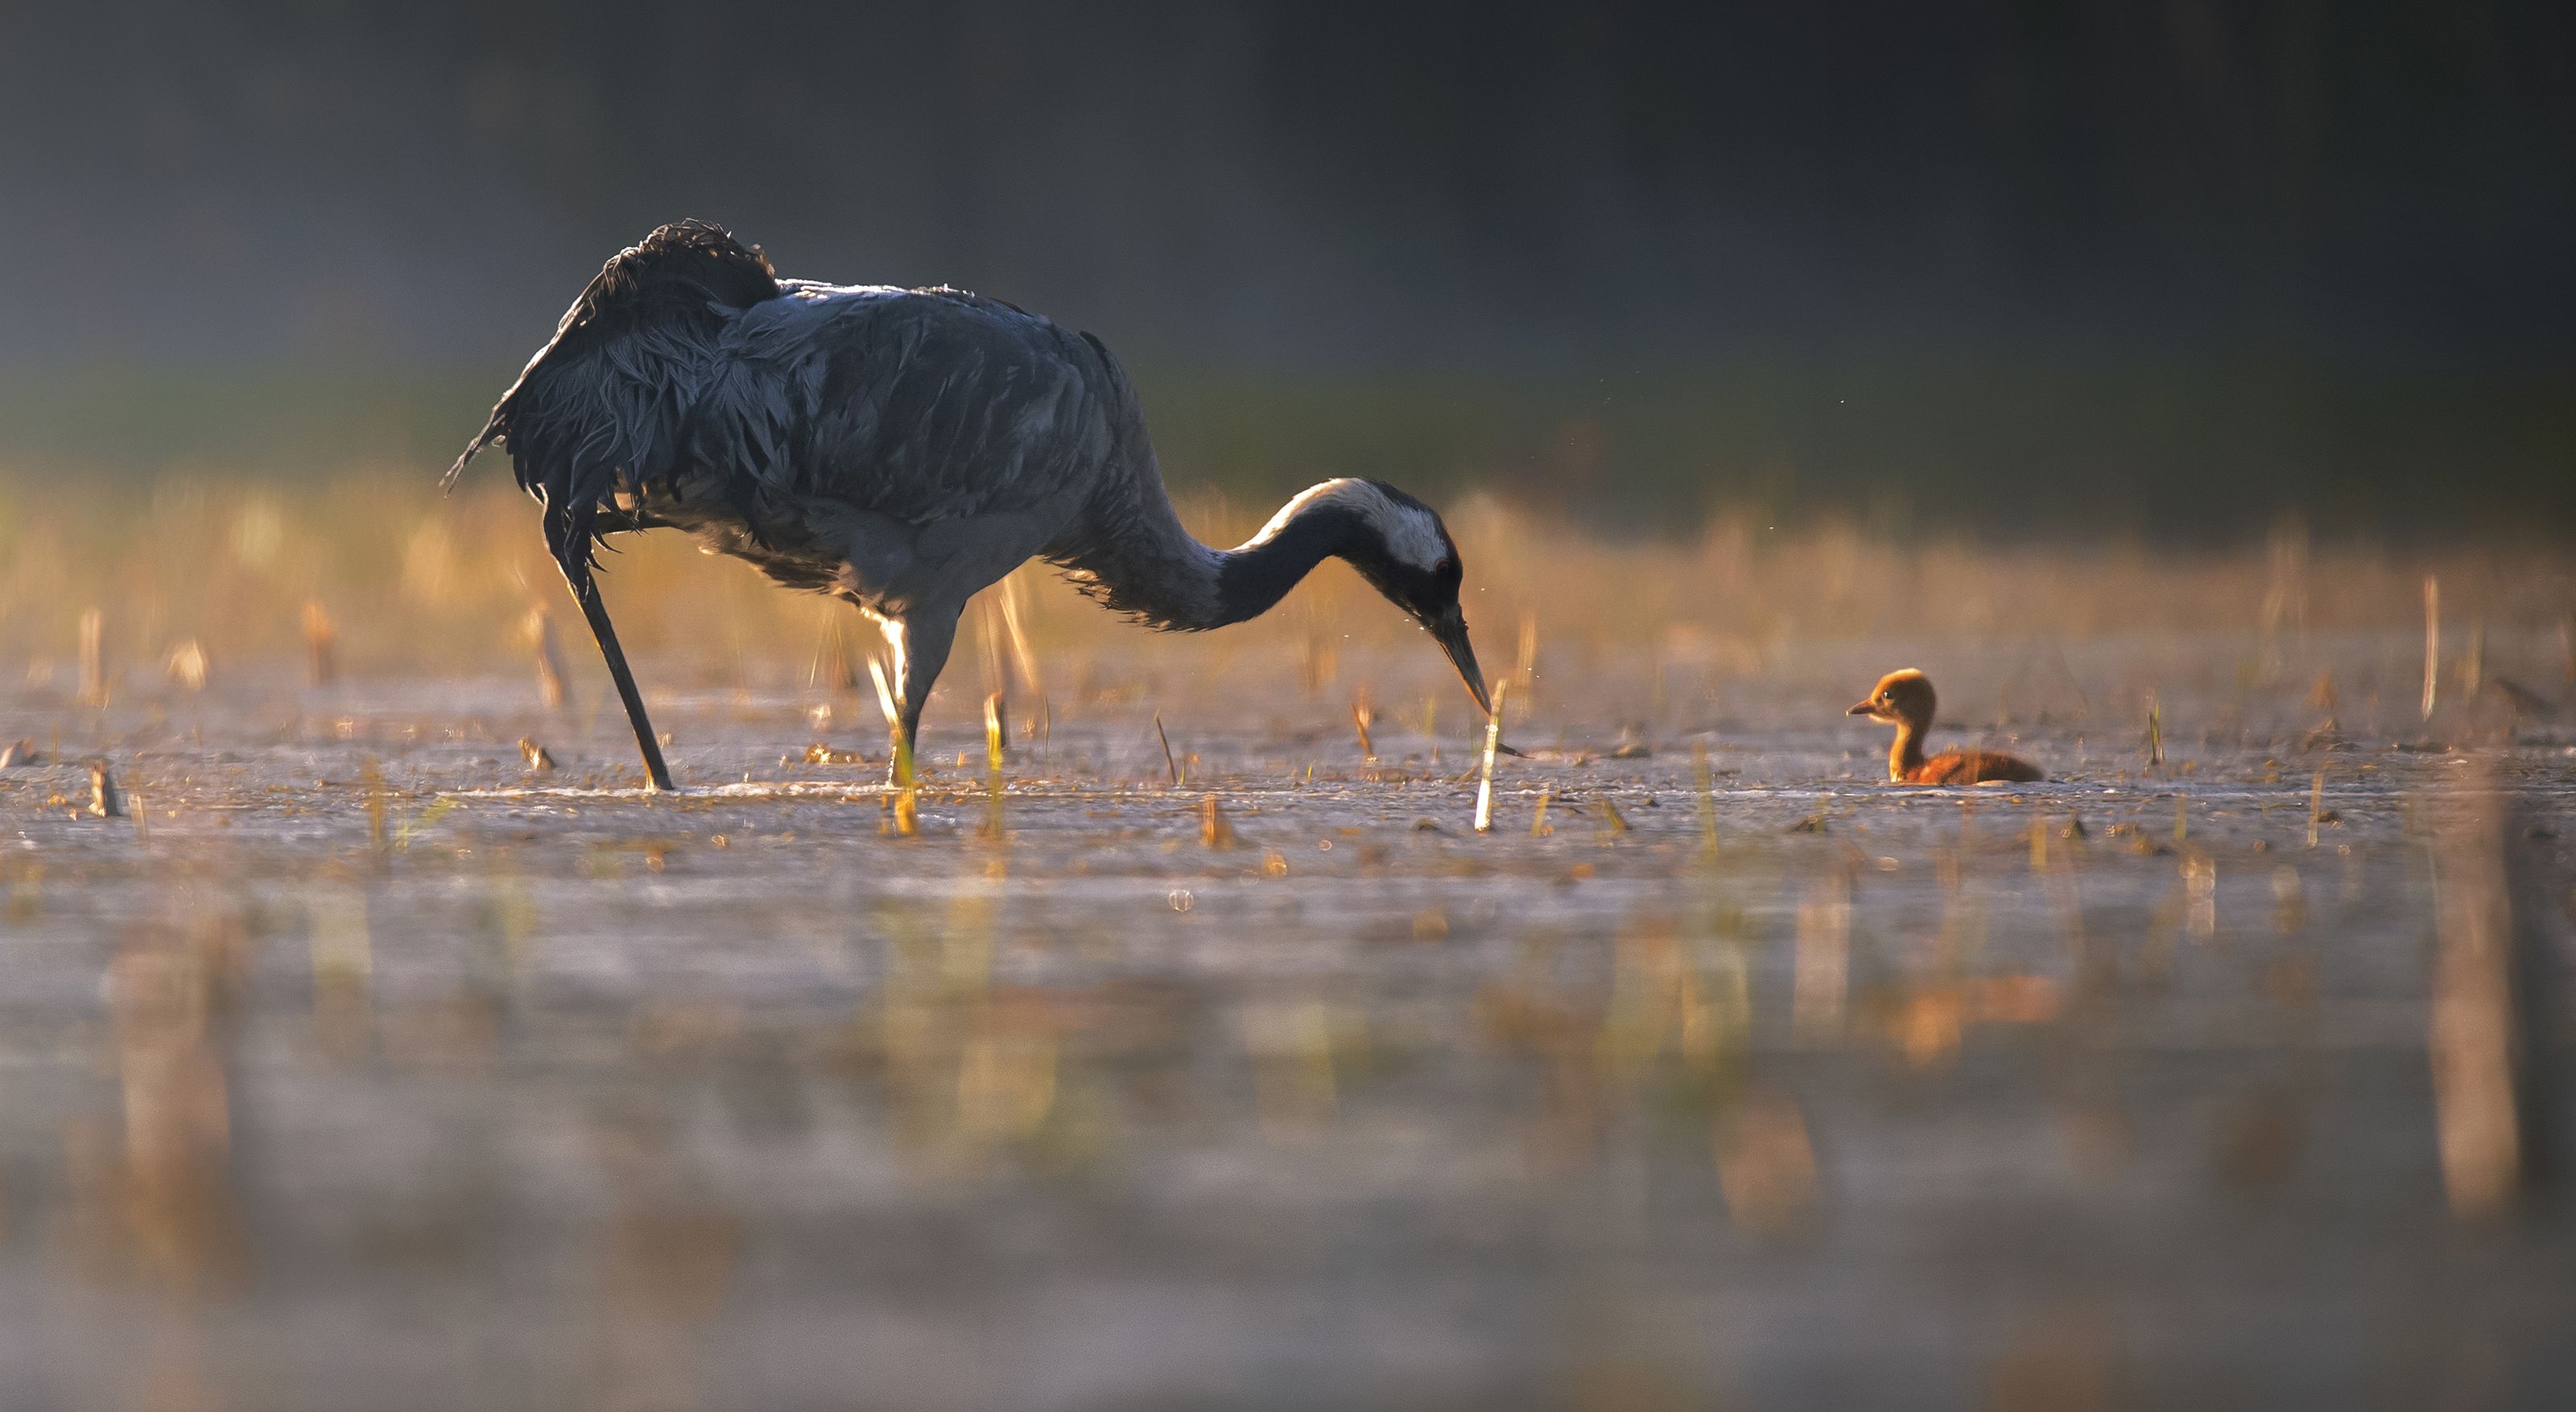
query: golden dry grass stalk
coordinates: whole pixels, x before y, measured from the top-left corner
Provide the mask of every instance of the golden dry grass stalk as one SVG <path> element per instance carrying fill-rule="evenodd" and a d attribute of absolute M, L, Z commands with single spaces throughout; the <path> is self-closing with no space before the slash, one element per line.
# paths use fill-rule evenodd
<path fill-rule="evenodd" d="M 104 648 L 104 616 L 101 609 L 93 607 L 83 612 L 79 621 L 79 648 L 77 698 L 82 705 L 105 706 L 108 699 L 107 671 Z"/>
<path fill-rule="evenodd" d="M 855 660 L 849 644 L 849 619 L 840 604 L 827 600 L 819 605 L 814 653 L 809 665 L 807 684 L 831 691 L 855 691 L 859 685 Z"/>
<path fill-rule="evenodd" d="M 182 640 L 171 649 L 164 661 L 164 674 L 171 683 L 190 693 L 202 693 L 206 688 L 210 673 L 210 664 L 206 650 L 197 638 L 191 637 Z"/>
<path fill-rule="evenodd" d="M 2423 582 L 2425 654 L 2421 706 L 2421 717 L 2429 721 L 2435 710 L 2437 701 L 2440 649 L 2440 590 L 2438 576 L 2428 573 Z"/>
<path fill-rule="evenodd" d="M 307 676 L 309 684 L 316 687 L 327 686 L 336 679 L 338 631 L 328 610 L 319 598 L 306 600 L 301 613 L 301 626 L 307 654 Z"/>
<path fill-rule="evenodd" d="M 1029 611 L 1024 601 L 1025 594 L 1019 573 L 1014 573 L 1001 580 L 998 601 L 1002 620 L 1007 632 L 1014 666 L 1021 686 L 1033 694 L 1042 694 L 1044 690 L 1035 653 L 1026 626 Z"/>
<path fill-rule="evenodd" d="M 548 711 L 560 710 L 566 702 L 565 669 L 551 611 L 543 606 L 531 607 L 522 625 L 522 632 L 532 654 L 541 704 Z"/>
<path fill-rule="evenodd" d="M 890 731 L 900 721 L 900 714 L 892 692 L 884 664 L 880 659 L 871 656 L 868 662 L 869 673 L 884 720 Z"/>
<path fill-rule="evenodd" d="M 1153 714 L 1152 723 L 1166 764 L 1169 786 L 1176 789 L 1183 784 L 1182 770 L 1176 759 L 1158 711 Z"/>
<path fill-rule="evenodd" d="M 1718 851 L 1717 815 L 1712 776 L 1705 746 L 1695 742 L 1692 751 L 1694 785 L 1703 852 L 1713 855 Z"/>
<path fill-rule="evenodd" d="M 987 692 L 1008 692 L 1010 670 L 1006 662 L 997 592 L 986 592 L 973 600 L 971 614 L 976 627 L 975 635 L 981 680 Z"/>
<path fill-rule="evenodd" d="M 1002 693 L 997 691 L 987 695 L 984 705 L 986 744 L 986 780 L 987 802 L 986 818 L 979 832 L 987 839 L 1000 840 L 1006 836 L 1004 778 L 1006 704 Z"/>
<path fill-rule="evenodd" d="M 1492 827 L 1491 813 L 1493 776 L 1505 704 L 1511 682 L 1505 681 L 1496 685 L 1492 693 L 1492 706 L 1481 756 L 1474 828 L 1479 834 L 1490 832 Z"/>

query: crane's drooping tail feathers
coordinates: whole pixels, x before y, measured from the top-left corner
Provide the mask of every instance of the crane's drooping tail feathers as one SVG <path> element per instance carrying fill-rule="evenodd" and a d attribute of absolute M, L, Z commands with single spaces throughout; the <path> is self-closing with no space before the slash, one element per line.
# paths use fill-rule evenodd
<path fill-rule="evenodd" d="M 553 337 L 497 402 L 485 425 L 443 479 L 450 489 L 476 454 L 498 441 L 508 443 L 518 484 L 545 502 L 548 545 L 569 572 L 590 567 L 595 550 L 599 509 L 618 487 L 668 482 L 681 468 L 694 392 L 713 371 L 708 343 L 723 328 L 727 310 L 741 310 L 780 296 L 774 270 L 758 246 L 744 247 L 719 225 L 691 220 L 663 226 L 608 261 L 562 318 Z"/>

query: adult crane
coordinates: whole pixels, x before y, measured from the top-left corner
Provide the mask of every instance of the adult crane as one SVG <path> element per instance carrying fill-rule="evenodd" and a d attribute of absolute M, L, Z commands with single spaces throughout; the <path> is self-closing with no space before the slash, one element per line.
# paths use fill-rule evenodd
<path fill-rule="evenodd" d="M 893 663 L 895 767 L 910 759 L 922 711 L 970 597 L 1033 556 L 1057 564 L 1096 601 L 1157 629 L 1197 631 L 1243 621 L 1267 611 L 1325 557 L 1340 557 L 1436 638 L 1481 708 L 1491 707 L 1460 607 L 1461 558 L 1439 515 L 1408 494 L 1369 479 L 1328 480 L 1293 497 L 1250 541 L 1226 551 L 1196 542 L 1173 512 L 1132 385 L 1104 343 L 1003 302 L 950 288 L 845 287 L 777 277 L 765 254 L 712 223 L 666 224 L 605 263 L 445 477 L 450 488 L 478 451 L 506 441 L 519 485 L 541 501 L 544 538 L 593 632 L 632 724 L 652 787 L 671 789 L 670 774 L 593 576 L 603 535 L 675 526 L 785 585 L 850 601 L 882 629 Z"/>

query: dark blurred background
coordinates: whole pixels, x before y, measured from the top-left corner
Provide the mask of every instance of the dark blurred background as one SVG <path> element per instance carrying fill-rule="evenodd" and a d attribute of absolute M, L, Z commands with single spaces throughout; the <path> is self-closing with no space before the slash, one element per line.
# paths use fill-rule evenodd
<path fill-rule="evenodd" d="M 958 283 L 1103 334 L 1137 371 L 1173 480 L 1257 498 L 1332 472 L 1375 474 L 1448 495 L 1475 484 L 1617 525 L 1673 525 L 1720 506 L 2004 536 L 2080 527 L 2115 536 L 2243 540 L 2293 513 L 2330 532 L 2559 534 L 2576 518 L 2576 6 L 2470 0 L 1774 5 L 1292 3 L 819 5 L 124 3 L 0 8 L 0 180 L 19 254 L 0 315 L 0 462 L 116 473 L 187 465 L 289 472 L 367 458 L 442 463 L 601 259 L 661 220 L 702 215 L 767 246 L 785 273 L 849 282 Z"/>

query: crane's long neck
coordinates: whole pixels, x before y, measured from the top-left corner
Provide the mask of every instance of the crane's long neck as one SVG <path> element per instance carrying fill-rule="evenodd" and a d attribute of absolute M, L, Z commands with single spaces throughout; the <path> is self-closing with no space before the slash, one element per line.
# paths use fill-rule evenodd
<path fill-rule="evenodd" d="M 1891 781 L 1902 782 L 1914 771 L 1924 764 L 1926 759 L 1921 737 L 1928 732 L 1929 718 L 1903 717 L 1899 719 L 1889 758 Z"/>
<path fill-rule="evenodd" d="M 1363 522 L 1340 506 L 1313 500 L 1284 511 L 1263 532 L 1239 547 L 1214 555 L 1218 562 L 1216 626 L 1248 620 L 1271 609 L 1325 558 L 1346 555 L 1367 541 L 1368 531 Z"/>
<path fill-rule="evenodd" d="M 1203 545 L 1187 533 L 1165 499 L 1136 509 L 1066 560 L 1093 593 L 1113 609 L 1134 613 L 1155 626 L 1179 630 L 1203 630 L 1248 620 L 1271 609 L 1326 557 L 1350 556 L 1371 544 L 1373 531 L 1334 489 L 1342 482 L 1329 482 L 1296 496 L 1253 538 L 1230 550 Z"/>

